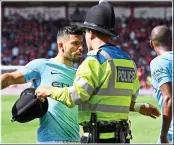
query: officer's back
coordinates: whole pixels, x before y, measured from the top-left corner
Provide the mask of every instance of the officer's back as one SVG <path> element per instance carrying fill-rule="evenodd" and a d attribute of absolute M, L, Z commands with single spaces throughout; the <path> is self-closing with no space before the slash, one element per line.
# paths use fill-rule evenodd
<path fill-rule="evenodd" d="M 135 100 L 137 95 L 137 92 L 139 88 L 139 83 L 136 71 L 136 67 L 134 63 L 128 55 L 118 47 L 111 44 L 113 37 L 118 39 L 118 35 L 114 28 L 115 26 L 115 16 L 113 8 L 111 4 L 106 2 L 103 2 L 98 5 L 94 6 L 88 11 L 84 24 L 80 24 L 82 28 L 86 29 L 86 33 L 85 35 L 87 46 L 89 51 L 86 59 L 81 65 L 78 69 L 76 74 L 76 78 L 81 78 L 78 80 L 76 79 L 74 83 L 75 86 L 81 84 L 86 92 L 80 93 L 79 96 L 83 103 L 79 105 L 79 122 L 84 128 L 84 132 L 88 133 L 92 131 L 91 127 L 93 123 L 91 121 L 91 112 L 95 112 L 97 117 L 97 132 L 99 133 L 97 138 L 100 139 L 100 142 L 129 142 L 130 137 L 129 135 L 130 131 L 128 122 L 130 106 L 131 102 Z M 76 86 L 76 92 L 78 92 L 78 88 Z M 83 91 L 80 88 L 79 86 L 79 91 Z M 81 83 L 82 81 L 87 83 Z"/>

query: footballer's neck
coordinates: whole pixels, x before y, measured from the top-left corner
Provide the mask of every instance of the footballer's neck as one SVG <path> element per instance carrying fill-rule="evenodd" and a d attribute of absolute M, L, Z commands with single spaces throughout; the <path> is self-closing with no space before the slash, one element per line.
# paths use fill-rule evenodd
<path fill-rule="evenodd" d="M 54 58 L 57 60 L 57 61 L 68 66 L 73 66 L 73 62 L 70 60 L 66 58 L 59 54 Z"/>
<path fill-rule="evenodd" d="M 164 46 L 162 47 L 159 46 L 156 50 L 157 55 L 159 56 L 165 54 L 167 52 L 171 51 L 171 48 L 167 46 L 165 48 Z"/>

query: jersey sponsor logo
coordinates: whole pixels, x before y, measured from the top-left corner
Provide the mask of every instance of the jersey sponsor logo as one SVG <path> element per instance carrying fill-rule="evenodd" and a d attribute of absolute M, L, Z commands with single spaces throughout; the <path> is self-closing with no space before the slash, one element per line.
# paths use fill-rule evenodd
<path fill-rule="evenodd" d="M 61 74 L 59 72 L 55 71 L 51 71 L 51 74 Z"/>
<path fill-rule="evenodd" d="M 152 77 L 153 75 L 155 79 L 159 81 L 161 76 L 163 75 L 164 71 L 164 70 L 161 66 L 159 69 L 153 72 Z"/>
<path fill-rule="evenodd" d="M 64 87 L 69 87 L 71 85 L 63 83 L 55 81 L 53 83 L 52 81 L 52 86 L 55 87 L 63 88 Z"/>
<path fill-rule="evenodd" d="M 122 67 L 118 66 L 116 67 L 117 71 L 117 82 L 118 82 L 133 83 L 135 79 L 135 70 L 132 68 L 126 67 Z"/>

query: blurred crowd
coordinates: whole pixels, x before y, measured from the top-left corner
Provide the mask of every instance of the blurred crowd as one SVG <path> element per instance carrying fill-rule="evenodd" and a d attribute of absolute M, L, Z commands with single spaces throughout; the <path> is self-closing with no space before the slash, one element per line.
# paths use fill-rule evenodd
<path fill-rule="evenodd" d="M 49 21 L 43 21 L 42 17 L 36 16 L 30 16 L 27 20 L 17 14 L 14 16 L 6 18 L 2 17 L 2 26 L 1 57 L 2 65 L 25 65 L 30 61 L 37 58 L 49 58 L 54 57 L 57 53 L 56 35 L 59 28 L 69 24 L 70 22 L 69 20 L 61 19 Z M 164 24 L 171 28 L 172 26 L 172 20 L 168 19 L 164 20 L 164 19 L 149 18 L 143 19 L 145 18 L 127 18 L 123 16 L 122 18 L 116 18 L 116 29 L 119 34 L 119 38 L 115 39 L 113 43 L 121 48 L 128 53 L 135 62 L 137 66 L 138 71 L 138 75 L 140 82 L 142 88 L 149 88 L 153 85 L 151 85 L 150 69 L 149 65 L 152 59 L 156 57 L 156 53 L 152 49 L 149 44 L 149 38 L 152 28 L 158 25 Z"/>

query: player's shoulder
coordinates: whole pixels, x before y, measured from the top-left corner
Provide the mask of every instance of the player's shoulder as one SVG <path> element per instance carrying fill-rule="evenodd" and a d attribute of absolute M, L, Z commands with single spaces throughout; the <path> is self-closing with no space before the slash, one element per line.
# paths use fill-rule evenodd
<path fill-rule="evenodd" d="M 103 50 L 101 49 L 96 49 L 98 50 L 94 50 L 90 51 L 87 55 L 87 59 L 85 60 L 91 63 L 92 66 L 94 63 L 94 61 L 100 64 L 103 64 L 106 60 L 106 59 L 100 52 Z M 91 62 L 92 60 L 92 64 Z"/>
<path fill-rule="evenodd" d="M 167 72 L 169 72 L 165 70 L 169 70 L 173 67 L 171 67 L 171 62 L 168 58 L 161 56 L 159 56 L 155 58 L 151 61 L 150 65 L 151 73 L 151 74 L 162 73 L 166 71 Z"/>
<path fill-rule="evenodd" d="M 29 62 L 34 64 L 38 63 L 36 64 L 40 63 L 38 64 L 44 64 L 44 63 L 49 61 L 51 59 L 42 58 L 38 58 L 40 59 L 35 59 Z"/>
<path fill-rule="evenodd" d="M 165 55 L 161 55 L 156 57 L 150 62 L 150 66 L 156 67 L 155 66 L 157 67 L 158 66 L 168 65 L 167 64 L 171 63 L 172 59 L 172 58 L 166 56 L 166 53 Z"/>
<path fill-rule="evenodd" d="M 48 63 L 49 59 L 41 58 L 37 59 L 35 59 L 31 61 L 27 64 L 26 65 L 27 68 L 35 68 L 40 69 L 45 67 L 47 61 Z"/>
<path fill-rule="evenodd" d="M 151 66 L 156 66 L 160 64 L 164 61 L 163 57 L 159 56 L 155 57 L 150 63 Z"/>

